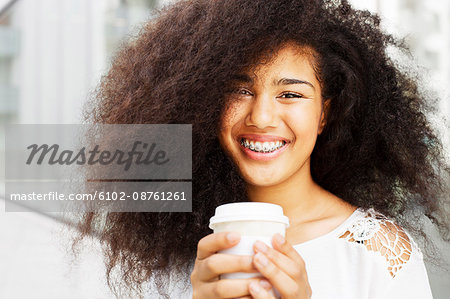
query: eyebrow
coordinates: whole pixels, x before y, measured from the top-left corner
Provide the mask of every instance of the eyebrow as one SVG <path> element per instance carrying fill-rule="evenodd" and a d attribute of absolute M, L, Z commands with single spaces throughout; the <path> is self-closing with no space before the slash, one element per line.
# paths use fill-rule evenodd
<path fill-rule="evenodd" d="M 281 78 L 277 83 L 275 79 L 273 82 L 274 85 L 285 85 L 300 84 L 304 84 L 308 85 L 314 89 L 315 90 L 314 86 L 310 82 L 303 80 L 296 79 L 290 78 Z"/>
<path fill-rule="evenodd" d="M 308 81 L 291 78 L 281 78 L 281 79 L 277 81 L 275 80 L 273 81 L 273 85 L 287 85 L 300 84 L 304 84 L 309 86 L 315 90 L 315 89 L 312 83 L 308 82 Z M 233 76 L 233 81 L 235 81 L 247 83 L 253 83 L 253 81 L 251 77 L 246 74 L 237 74 Z"/>

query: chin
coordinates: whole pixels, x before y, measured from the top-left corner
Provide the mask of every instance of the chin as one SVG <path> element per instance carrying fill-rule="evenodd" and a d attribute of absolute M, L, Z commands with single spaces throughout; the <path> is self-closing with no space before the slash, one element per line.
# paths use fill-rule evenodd
<path fill-rule="evenodd" d="M 261 177 L 255 177 L 253 173 L 250 177 L 249 175 L 243 177 L 244 181 L 249 184 L 254 186 L 267 187 L 271 186 L 276 185 L 282 182 L 282 179 L 273 177 L 274 176 L 265 178 Z"/>

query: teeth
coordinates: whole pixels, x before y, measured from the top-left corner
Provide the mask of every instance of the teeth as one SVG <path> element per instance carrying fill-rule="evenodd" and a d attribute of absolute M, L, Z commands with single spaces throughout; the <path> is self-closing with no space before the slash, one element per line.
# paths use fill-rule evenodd
<path fill-rule="evenodd" d="M 248 140 L 244 138 L 241 140 L 241 144 L 246 147 L 249 148 L 254 151 L 261 152 L 272 152 L 280 148 L 285 145 L 285 141 L 267 142 L 262 142 L 256 141 L 256 142 Z"/>

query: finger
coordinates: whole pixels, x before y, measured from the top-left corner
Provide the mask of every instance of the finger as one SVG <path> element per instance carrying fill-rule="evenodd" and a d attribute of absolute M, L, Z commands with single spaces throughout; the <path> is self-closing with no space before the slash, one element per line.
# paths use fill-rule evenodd
<path fill-rule="evenodd" d="M 302 274 L 307 272 L 302 268 L 303 264 L 297 264 L 296 261 L 291 259 L 291 258 L 277 250 L 274 249 L 268 246 L 264 243 L 260 241 L 256 241 L 254 244 L 254 248 L 255 252 L 261 252 L 266 256 L 279 268 L 293 279 L 295 280 L 299 280 Z"/>
<path fill-rule="evenodd" d="M 273 286 L 272 285 L 268 280 L 264 279 L 260 279 L 259 282 L 260 286 L 262 286 L 265 290 L 269 291 L 273 289 Z"/>
<path fill-rule="evenodd" d="M 296 281 L 295 281 L 287 274 L 281 270 L 270 260 L 262 253 L 258 251 L 254 256 L 253 260 L 256 267 L 259 271 L 280 293 L 282 297 L 286 297 L 293 292 L 297 293 L 299 288 Z"/>
<path fill-rule="evenodd" d="M 260 278 L 259 283 L 263 288 L 267 290 L 271 290 L 273 288 L 269 281 L 268 281 L 265 279 L 261 279 Z"/>
<path fill-rule="evenodd" d="M 298 265 L 305 267 L 305 264 L 303 259 L 300 254 L 296 251 L 290 243 L 286 241 L 284 237 L 280 234 L 276 233 L 272 238 L 272 242 L 273 248 L 284 254 L 291 259 Z"/>
<path fill-rule="evenodd" d="M 212 255 L 207 258 L 200 261 L 199 266 L 198 278 L 203 281 L 207 281 L 212 279 L 224 273 L 243 272 L 253 273 L 258 272 L 255 267 L 253 263 L 253 257 L 249 256 L 226 254 L 217 253 Z"/>
<path fill-rule="evenodd" d="M 197 260 L 201 260 L 206 258 L 220 250 L 232 247 L 238 243 L 240 239 L 240 235 L 236 232 L 222 232 L 220 233 L 215 233 L 208 235 L 203 238 L 198 242 L 197 255 Z"/>
<path fill-rule="evenodd" d="M 249 284 L 249 291 L 252 296 L 252 298 L 257 299 L 275 299 L 275 297 L 271 294 L 270 294 L 268 290 L 262 287 L 259 283 L 253 282 Z"/>
<path fill-rule="evenodd" d="M 262 279 L 258 282 L 261 287 L 267 291 L 272 292 L 272 286 L 266 279 Z M 237 298 L 238 299 L 253 299 L 253 297 L 251 296 L 246 296 Z M 250 282 L 249 286 L 250 288 L 250 284 L 251 284 Z"/>
<path fill-rule="evenodd" d="M 206 294 L 212 294 L 213 298 L 232 298 L 250 296 L 249 287 L 250 283 L 254 282 L 258 284 L 261 278 L 248 278 L 246 279 L 224 279 L 215 281 L 204 285 L 204 290 Z"/>

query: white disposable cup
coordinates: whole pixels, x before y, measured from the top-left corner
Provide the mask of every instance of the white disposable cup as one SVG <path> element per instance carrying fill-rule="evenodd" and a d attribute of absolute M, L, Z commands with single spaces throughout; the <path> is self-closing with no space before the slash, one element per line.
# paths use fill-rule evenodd
<path fill-rule="evenodd" d="M 215 233 L 222 232 L 238 232 L 241 236 L 240 242 L 236 245 L 230 248 L 220 251 L 220 253 L 243 255 L 254 255 L 253 246 L 256 240 L 260 240 L 270 247 L 272 247 L 271 241 L 274 234 L 278 233 L 284 237 L 286 229 L 289 225 L 289 219 L 283 214 L 283 210 L 281 206 L 275 204 L 254 202 L 227 203 L 216 208 L 215 214 L 210 220 L 209 226 Z M 220 276 L 221 279 L 236 279 L 256 277 L 261 277 L 261 273 L 255 273 L 237 272 L 235 273 L 225 273 Z"/>

